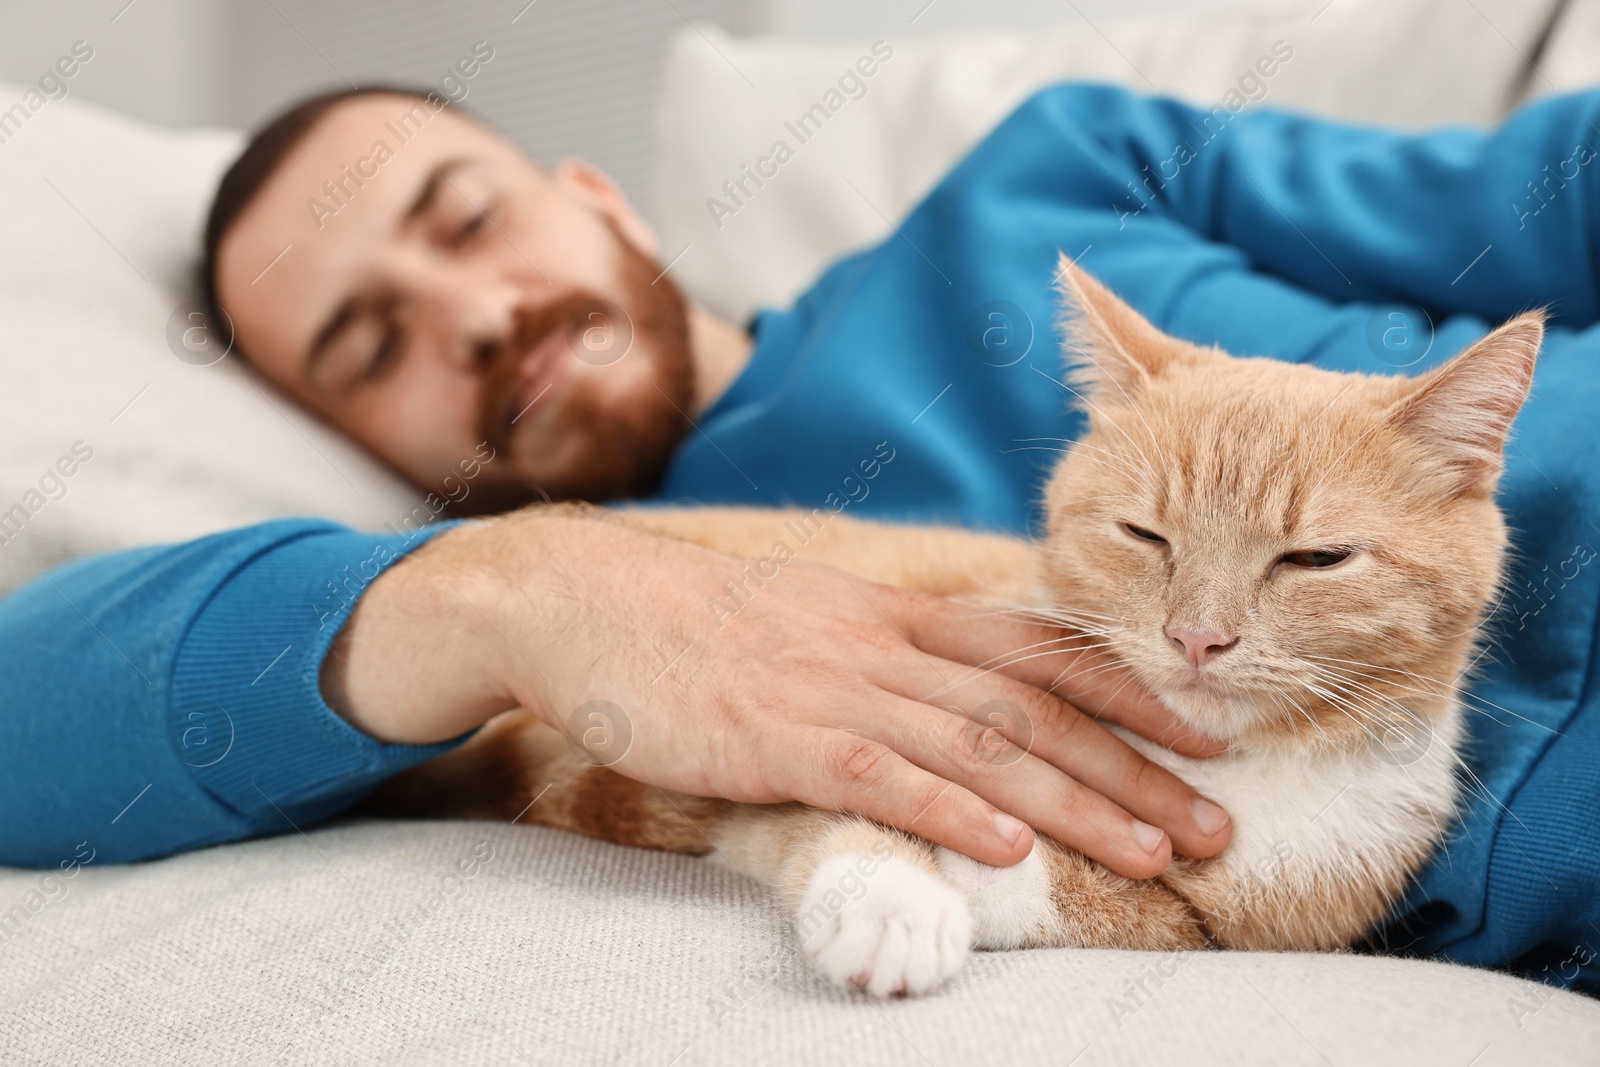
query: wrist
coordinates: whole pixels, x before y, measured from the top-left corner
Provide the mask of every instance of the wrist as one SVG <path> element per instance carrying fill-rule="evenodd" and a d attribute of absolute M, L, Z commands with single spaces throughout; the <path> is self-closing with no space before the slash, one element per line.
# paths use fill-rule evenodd
<path fill-rule="evenodd" d="M 590 544 L 611 524 L 585 516 L 576 506 L 536 506 L 465 524 L 436 540 L 410 577 L 420 588 L 400 592 L 421 602 L 429 600 L 453 632 L 473 635 L 469 648 L 461 651 L 464 673 L 472 675 L 479 689 L 507 708 L 518 707 L 559 730 L 565 727 L 549 709 L 568 698 L 576 680 L 566 668 L 582 657 L 573 651 L 594 610 L 592 593 L 575 576 L 587 572 L 583 559 Z"/>
<path fill-rule="evenodd" d="M 663 631 L 658 615 L 676 615 L 683 599 L 680 590 L 683 560 L 670 557 L 673 550 L 702 551 L 619 520 L 614 513 L 584 505 L 535 506 L 489 520 L 462 532 L 455 545 L 464 561 L 454 569 L 471 573 L 481 594 L 467 593 L 493 625 L 482 627 L 497 642 L 504 685 L 516 703 L 553 728 L 566 733 L 570 711 L 596 696 L 625 701 L 647 698 L 638 681 L 638 662 L 662 653 L 668 660 L 689 638 Z"/>
<path fill-rule="evenodd" d="M 509 672 L 503 640 L 495 635 L 496 575 L 469 550 L 477 541 L 472 522 L 441 533 L 384 572 L 365 589 L 325 657 L 319 679 L 324 698 L 346 721 L 380 740 L 392 743 L 425 744 L 454 738 L 518 703 L 506 683 Z"/>

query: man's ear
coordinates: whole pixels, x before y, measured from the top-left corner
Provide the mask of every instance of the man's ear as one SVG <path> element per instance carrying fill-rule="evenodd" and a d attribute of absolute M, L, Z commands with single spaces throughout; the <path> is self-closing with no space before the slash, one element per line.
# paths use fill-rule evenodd
<path fill-rule="evenodd" d="M 653 231 L 637 213 L 620 189 L 604 172 L 582 160 L 567 158 L 557 163 L 550 174 L 558 186 L 576 199 L 609 218 L 634 248 L 648 257 L 655 257 L 659 250 L 659 243 Z"/>
<path fill-rule="evenodd" d="M 1535 310 L 1507 322 L 1442 365 L 1415 379 L 1416 386 L 1387 413 L 1396 425 L 1428 449 L 1455 493 L 1492 489 L 1503 467 L 1503 452 L 1513 421 L 1527 397 L 1544 331 L 1544 312 Z"/>
<path fill-rule="evenodd" d="M 1059 326 L 1063 337 L 1063 351 L 1070 381 L 1089 401 L 1129 399 L 1163 371 L 1180 344 L 1164 334 L 1063 253 L 1059 253 L 1057 288 L 1061 298 Z"/>

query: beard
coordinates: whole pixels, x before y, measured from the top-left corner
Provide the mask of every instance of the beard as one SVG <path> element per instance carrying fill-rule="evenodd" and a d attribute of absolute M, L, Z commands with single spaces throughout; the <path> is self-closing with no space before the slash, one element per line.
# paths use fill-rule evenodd
<path fill-rule="evenodd" d="M 619 258 L 619 296 L 615 302 L 593 291 L 578 290 L 544 307 L 520 314 L 509 342 L 498 349 L 485 373 L 479 416 L 479 434 L 508 465 L 472 494 L 472 513 L 507 510 L 539 499 L 596 501 L 648 495 L 660 484 L 674 451 L 691 430 L 696 377 L 690 344 L 687 304 L 679 290 L 654 261 L 638 250 L 607 220 Z M 568 369 L 556 407 L 538 415 L 540 426 L 518 433 L 521 414 L 509 410 L 521 379 L 523 359 L 557 330 L 565 334 L 564 359 L 569 353 L 583 364 Z"/>

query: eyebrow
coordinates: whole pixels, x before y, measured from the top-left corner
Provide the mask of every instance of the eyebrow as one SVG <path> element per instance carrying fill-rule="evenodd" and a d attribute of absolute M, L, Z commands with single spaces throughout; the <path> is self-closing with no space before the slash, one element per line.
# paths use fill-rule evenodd
<path fill-rule="evenodd" d="M 477 161 L 470 157 L 453 157 L 440 162 L 432 169 L 420 188 L 417 195 L 402 217 L 404 221 L 412 220 L 428 211 L 437 197 L 441 187 L 446 184 L 451 173 Z"/>
<path fill-rule="evenodd" d="M 354 320 L 364 301 L 360 295 L 352 295 L 341 303 L 318 330 L 310 345 L 303 373 L 306 380 L 310 381 L 314 376 L 318 365 L 327 353 L 332 342 Z M 459 156 L 442 160 L 431 169 L 412 201 L 401 215 L 401 224 L 409 223 L 429 211 L 452 173 L 478 161 L 472 157 Z"/>

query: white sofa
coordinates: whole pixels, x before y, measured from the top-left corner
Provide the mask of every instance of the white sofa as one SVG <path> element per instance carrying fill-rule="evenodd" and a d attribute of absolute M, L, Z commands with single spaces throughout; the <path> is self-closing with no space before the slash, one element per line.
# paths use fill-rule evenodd
<path fill-rule="evenodd" d="M 69 878 L 0 870 L 0 1064 L 879 1064 L 1441 1064 L 1600 1064 L 1600 1003 L 1538 984 L 1440 963 L 1341 955 L 1046 952 L 982 954 L 950 988 L 926 999 L 875 1005 L 811 976 L 774 906 L 739 876 L 695 859 L 616 847 L 549 830 L 489 823 L 345 823 L 123 868 L 90 863 Z M 791 296 L 832 254 L 875 238 L 959 153 L 1032 87 L 1064 76 L 1116 80 L 1215 102 L 1276 39 L 1296 49 L 1260 102 L 1404 124 L 1492 120 L 1525 96 L 1594 81 L 1600 3 L 1574 0 L 1551 29 L 1555 0 L 1320 1 L 1208 20 L 1090 26 L 1070 14 L 1060 31 L 894 41 L 894 56 L 766 188 L 718 230 L 704 203 L 870 45 L 746 41 L 686 31 L 671 53 L 662 86 L 653 215 L 676 275 L 697 298 L 730 315 Z M 68 100 L 47 104 L 0 151 L 0 411 L 0 511 L 22 498 L 61 451 L 84 439 L 96 457 L 0 545 L 0 593 L 68 556 L 291 514 L 319 513 L 374 529 L 406 516 L 416 495 L 334 434 L 257 385 L 231 357 L 209 367 L 178 359 L 167 338 L 184 301 L 205 194 L 239 141 L 235 132 L 162 133 Z M 114 835 L 121 798 L 107 798 L 105 835 Z M 733 68 L 758 73 L 752 90 Z"/>

